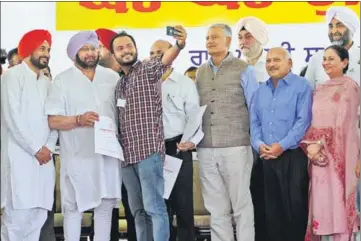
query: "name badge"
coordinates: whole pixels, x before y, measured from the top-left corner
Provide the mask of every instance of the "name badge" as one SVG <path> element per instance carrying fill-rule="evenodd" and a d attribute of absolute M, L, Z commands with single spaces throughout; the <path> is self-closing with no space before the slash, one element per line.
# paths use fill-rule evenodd
<path fill-rule="evenodd" d="M 126 101 L 125 99 L 117 99 L 117 107 L 125 107 Z"/>

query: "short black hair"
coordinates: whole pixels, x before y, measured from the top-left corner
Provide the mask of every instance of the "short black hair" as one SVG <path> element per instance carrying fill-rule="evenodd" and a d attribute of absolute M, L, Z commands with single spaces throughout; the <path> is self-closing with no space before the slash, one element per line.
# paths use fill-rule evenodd
<path fill-rule="evenodd" d="M 11 50 L 8 52 L 7 58 L 8 62 L 9 62 L 14 55 L 18 55 L 18 48 L 15 48 Z"/>
<path fill-rule="evenodd" d="M 184 73 L 185 74 L 188 72 L 194 71 L 198 70 L 198 67 L 192 66 L 188 68 Z"/>
<path fill-rule="evenodd" d="M 113 41 L 114 43 L 115 39 L 122 37 L 129 37 L 133 43 L 136 49 L 136 46 L 137 48 L 136 43 L 133 36 L 124 31 L 122 31 L 120 32 L 113 37 L 110 43 L 110 50 L 112 54 L 114 54 Z"/>
<path fill-rule="evenodd" d="M 336 45 L 332 45 L 328 47 L 325 50 L 325 51 L 329 49 L 330 49 L 334 50 L 339 57 L 340 57 L 341 61 L 344 61 L 345 59 L 349 60 L 349 54 L 348 50 L 343 47 L 343 46 Z M 348 63 L 345 68 L 343 70 L 343 74 L 345 74 L 347 72 L 349 65 Z"/>

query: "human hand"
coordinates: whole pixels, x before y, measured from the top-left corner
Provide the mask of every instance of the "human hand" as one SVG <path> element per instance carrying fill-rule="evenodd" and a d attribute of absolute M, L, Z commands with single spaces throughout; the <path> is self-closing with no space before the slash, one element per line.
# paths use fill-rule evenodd
<path fill-rule="evenodd" d="M 90 111 L 88 112 L 83 113 L 85 114 L 80 115 L 79 122 L 80 126 L 86 126 L 90 127 L 94 126 L 95 121 L 99 121 L 99 115 L 97 113 Z"/>
<path fill-rule="evenodd" d="M 174 26 L 174 28 L 176 31 L 175 36 L 174 34 L 174 38 L 179 42 L 177 43 L 181 46 L 185 45 L 187 37 L 187 33 L 184 27 L 180 25 L 176 25 L 178 26 Z"/>
<path fill-rule="evenodd" d="M 307 151 L 308 157 L 312 159 L 312 157 L 317 155 L 320 151 L 322 147 L 321 145 L 317 144 L 311 144 L 307 146 Z"/>
<path fill-rule="evenodd" d="M 274 156 L 274 155 L 271 151 L 271 146 L 265 145 L 266 144 L 261 144 L 260 147 L 259 151 L 260 155 L 260 157 L 266 160 L 272 159 L 276 159 L 278 157 Z"/>
<path fill-rule="evenodd" d="M 47 163 L 51 160 L 51 156 L 52 152 L 45 146 L 42 146 L 41 150 L 39 150 L 38 154 L 37 152 L 35 156 L 41 166 L 42 165 Z"/>
<path fill-rule="evenodd" d="M 195 149 L 195 144 L 191 142 L 190 142 L 186 141 L 188 142 L 177 143 L 177 146 L 178 150 L 182 151 L 186 151 Z"/>
<path fill-rule="evenodd" d="M 279 143 L 273 143 L 271 146 L 270 152 L 274 155 L 274 156 L 279 157 L 284 151 Z"/>

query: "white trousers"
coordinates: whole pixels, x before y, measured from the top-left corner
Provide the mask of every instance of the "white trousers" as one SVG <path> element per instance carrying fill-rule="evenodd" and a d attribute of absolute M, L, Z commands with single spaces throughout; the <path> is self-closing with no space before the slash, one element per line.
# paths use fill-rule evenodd
<path fill-rule="evenodd" d="M 237 241 L 254 241 L 254 222 L 253 205 L 250 192 L 250 180 L 253 161 L 253 155 L 251 146 L 241 146 L 243 147 L 220 148 L 200 148 L 197 150 L 200 167 L 200 177 L 202 193 L 206 209 L 211 213 L 211 237 L 212 241 L 234 241 L 234 232 L 232 222 L 232 214 L 236 224 L 237 236 Z"/>
<path fill-rule="evenodd" d="M 24 209 L 13 209 L 12 205 L 11 204 L 4 206 L 4 212 L 1 218 L 1 241 L 39 241 L 41 229 L 47 218 L 48 210 L 40 208 Z"/>
<path fill-rule="evenodd" d="M 117 205 L 117 199 L 102 199 L 101 204 L 94 209 L 94 241 L 109 241 L 110 239 L 112 212 L 113 208 Z M 81 236 L 81 225 L 83 213 L 79 212 L 76 205 L 65 205 L 64 208 L 64 233 L 65 241 L 79 241 Z"/>

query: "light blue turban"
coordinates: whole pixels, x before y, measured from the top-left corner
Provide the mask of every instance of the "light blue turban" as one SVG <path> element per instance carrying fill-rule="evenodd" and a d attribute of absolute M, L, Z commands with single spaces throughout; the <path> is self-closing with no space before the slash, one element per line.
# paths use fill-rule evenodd
<path fill-rule="evenodd" d="M 76 56 L 78 52 L 84 45 L 89 44 L 93 45 L 96 49 L 99 46 L 98 37 L 95 31 L 81 31 L 73 36 L 69 41 L 67 48 L 67 54 L 70 59 L 74 61 Z"/>

